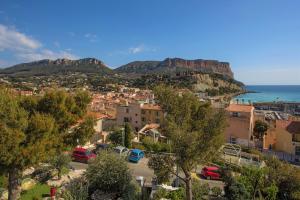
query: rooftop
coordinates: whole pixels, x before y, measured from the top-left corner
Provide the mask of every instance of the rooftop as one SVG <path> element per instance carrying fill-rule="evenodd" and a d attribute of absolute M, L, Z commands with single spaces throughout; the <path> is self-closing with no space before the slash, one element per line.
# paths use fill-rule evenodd
<path fill-rule="evenodd" d="M 141 107 L 141 109 L 150 110 L 159 110 L 157 111 L 162 110 L 160 106 L 159 105 L 147 104 L 143 104 Z"/>
<path fill-rule="evenodd" d="M 254 107 L 250 105 L 234 104 L 230 104 L 226 109 L 227 111 L 234 112 L 252 112 L 253 109 L 254 111 Z"/>
<path fill-rule="evenodd" d="M 287 131 L 290 133 L 295 134 L 300 134 L 300 121 L 286 120 L 276 120 L 276 127 L 285 129 Z"/>

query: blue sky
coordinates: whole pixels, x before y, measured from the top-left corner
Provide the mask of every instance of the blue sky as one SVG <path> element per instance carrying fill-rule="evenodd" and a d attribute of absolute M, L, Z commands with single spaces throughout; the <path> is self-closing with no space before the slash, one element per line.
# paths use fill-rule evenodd
<path fill-rule="evenodd" d="M 54 59 L 62 57 L 73 59 L 88 57 L 94 57 L 103 61 L 113 68 L 135 60 L 161 60 L 167 57 L 179 57 L 189 59 L 213 59 L 230 62 L 236 78 L 247 84 L 300 84 L 300 0 L 205 0 L 105 0 L 44 0 L 28 1 L 0 0 L 0 67 L 6 67 L 18 63 L 47 58 Z"/>

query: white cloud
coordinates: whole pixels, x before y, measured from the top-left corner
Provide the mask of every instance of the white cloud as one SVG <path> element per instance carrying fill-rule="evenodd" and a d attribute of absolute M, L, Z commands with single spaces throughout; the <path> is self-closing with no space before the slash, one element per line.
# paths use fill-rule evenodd
<path fill-rule="evenodd" d="M 98 36 L 95 34 L 89 33 L 87 33 L 83 36 L 86 38 L 91 42 L 97 42 L 98 40 Z"/>
<path fill-rule="evenodd" d="M 54 59 L 61 58 L 74 59 L 78 59 L 78 57 L 66 51 L 53 52 L 53 51 L 46 49 L 44 49 L 38 52 L 35 52 L 21 53 L 17 55 L 19 58 L 25 61 L 30 61 L 46 59 Z"/>
<path fill-rule="evenodd" d="M 41 43 L 34 39 L 24 34 L 19 32 L 14 29 L 0 24 L 0 48 L 2 51 L 5 50 L 29 50 L 36 49 L 40 47 L 41 47 Z"/>
<path fill-rule="evenodd" d="M 139 46 L 137 47 L 133 47 L 129 48 L 129 53 L 132 54 L 140 53 L 140 52 L 144 51 L 144 47 L 143 46 Z"/>
<path fill-rule="evenodd" d="M 154 52 L 158 50 L 155 48 L 150 47 L 143 44 L 139 44 L 141 45 L 134 46 L 129 48 L 125 50 L 119 50 L 112 52 L 108 53 L 108 56 L 121 55 L 127 55 L 136 54 L 144 52 Z"/>
<path fill-rule="evenodd" d="M 13 28 L 5 26 L 0 24 L 0 51 L 7 51 L 13 54 L 13 55 L 19 62 L 40 60 L 41 59 L 53 59 L 62 58 L 73 59 L 77 59 L 78 57 L 74 55 L 68 50 L 63 50 L 53 51 L 49 49 L 43 48 L 41 42 L 38 41 L 30 37 L 25 34 L 20 32 Z M 54 42 L 55 47 L 59 47 L 61 45 L 57 42 Z"/>
<path fill-rule="evenodd" d="M 146 46 L 142 44 L 134 47 L 130 47 L 128 50 L 128 53 L 131 54 L 135 54 L 143 52 L 155 52 L 156 50 L 155 48 L 151 48 Z"/>

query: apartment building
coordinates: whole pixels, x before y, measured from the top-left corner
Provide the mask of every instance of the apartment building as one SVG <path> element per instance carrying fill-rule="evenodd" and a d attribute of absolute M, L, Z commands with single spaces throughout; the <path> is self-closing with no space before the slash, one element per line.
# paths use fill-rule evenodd
<path fill-rule="evenodd" d="M 141 107 L 141 122 L 143 126 L 147 124 L 151 124 L 156 123 L 154 124 L 159 124 L 163 121 L 164 115 L 164 114 L 160 106 L 159 105 L 151 104 L 142 104 Z"/>
<path fill-rule="evenodd" d="M 225 131 L 225 138 L 226 142 L 230 143 L 237 144 L 244 146 L 253 146 L 254 144 L 253 139 L 254 117 L 254 107 L 250 105 L 236 104 L 230 104 L 226 109 L 227 124 L 228 124 Z"/>
<path fill-rule="evenodd" d="M 118 126 L 122 126 L 126 123 L 128 123 L 137 131 L 142 128 L 141 117 L 141 107 L 140 103 L 136 102 L 130 103 L 126 102 L 125 105 L 121 105 L 117 106 L 117 111 L 116 118 L 117 124 Z"/>
<path fill-rule="evenodd" d="M 275 151 L 279 151 L 295 155 L 300 156 L 300 121 L 288 120 L 276 120 L 274 126 L 270 126 L 270 127 L 267 133 L 264 137 L 263 144 L 264 149 L 274 150 Z"/>

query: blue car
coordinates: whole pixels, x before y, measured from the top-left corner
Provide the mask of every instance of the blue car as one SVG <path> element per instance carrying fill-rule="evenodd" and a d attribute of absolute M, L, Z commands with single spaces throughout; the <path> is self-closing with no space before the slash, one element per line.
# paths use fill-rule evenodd
<path fill-rule="evenodd" d="M 129 157 L 129 161 L 138 163 L 140 159 L 142 159 L 144 156 L 144 152 L 138 149 L 135 149 L 131 150 Z"/>

